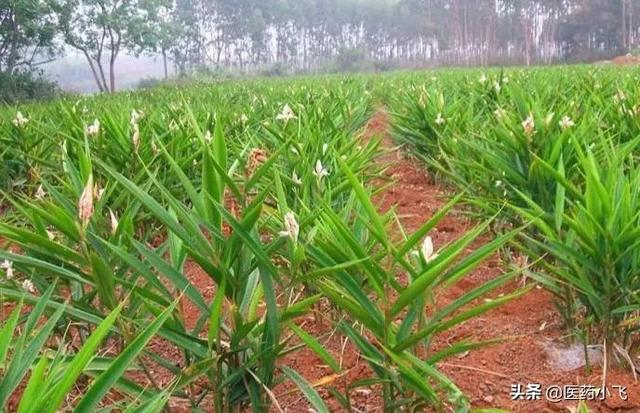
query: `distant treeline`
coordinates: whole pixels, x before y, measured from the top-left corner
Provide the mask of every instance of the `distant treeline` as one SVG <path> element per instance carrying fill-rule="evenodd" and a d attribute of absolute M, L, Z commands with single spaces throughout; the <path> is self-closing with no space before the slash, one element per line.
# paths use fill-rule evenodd
<path fill-rule="evenodd" d="M 310 69 L 350 50 L 358 50 L 372 60 L 385 62 L 398 61 L 409 63 L 474 64 L 512 63 L 517 64 L 547 63 L 560 60 L 576 61 L 591 60 L 628 51 L 636 45 L 640 20 L 634 13 L 640 9 L 640 1 L 630 0 L 317 0 L 176 0 L 174 17 L 183 30 L 173 49 L 176 63 L 184 70 L 200 65 L 236 66 L 242 68 L 265 64 L 284 63 L 293 68 Z"/>
<path fill-rule="evenodd" d="M 18 0 L 0 1 L 0 75 L 10 81 L 20 74 L 22 83 L 41 66 L 71 49 L 84 58 L 99 91 L 114 92 L 117 84 L 116 61 L 123 54 L 163 56 L 165 78 L 172 62 L 181 74 L 200 69 L 269 70 L 274 74 L 325 69 L 332 64 L 336 70 L 357 70 L 367 66 L 382 69 L 400 66 L 417 67 L 428 65 L 528 64 L 564 61 L 589 61 L 632 51 L 638 45 L 640 0 Z"/>

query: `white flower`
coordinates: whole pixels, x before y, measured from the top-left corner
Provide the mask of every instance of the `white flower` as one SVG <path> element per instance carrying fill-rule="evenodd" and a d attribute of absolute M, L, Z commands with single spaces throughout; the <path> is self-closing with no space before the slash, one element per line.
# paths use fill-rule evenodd
<path fill-rule="evenodd" d="M 296 172 L 294 171 L 292 175 L 292 180 L 294 184 L 298 185 L 302 185 L 302 181 L 301 180 L 298 176 Z"/>
<path fill-rule="evenodd" d="M 109 210 L 110 218 L 110 222 L 111 230 L 112 234 L 115 234 L 118 228 L 119 223 L 117 218 L 116 216 L 110 208 Z"/>
<path fill-rule="evenodd" d="M 143 117 L 144 113 L 141 111 L 139 112 L 134 109 L 133 109 L 131 113 L 131 117 L 130 121 L 131 125 L 137 124 L 139 120 Z"/>
<path fill-rule="evenodd" d="M 322 150 L 322 154 L 325 155 L 326 155 L 327 151 L 328 151 L 329 145 L 325 143 L 324 145 L 323 143 Z"/>
<path fill-rule="evenodd" d="M 619 103 L 625 100 L 626 100 L 626 96 L 624 92 L 622 90 L 618 90 L 618 91 L 614 97 L 614 101 L 615 103 Z"/>
<path fill-rule="evenodd" d="M 19 111 L 18 111 L 14 120 L 13 119 L 13 124 L 18 127 L 24 127 L 29 121 L 29 119 L 23 116 L 23 114 Z"/>
<path fill-rule="evenodd" d="M 528 114 L 530 115 L 522 122 L 522 126 L 524 130 L 524 132 L 527 137 L 531 137 L 534 134 L 535 130 L 535 123 L 532 114 Z"/>
<path fill-rule="evenodd" d="M 499 108 L 494 111 L 494 113 L 495 115 L 498 120 L 502 119 L 507 115 L 507 111 L 506 110 L 502 108 Z"/>
<path fill-rule="evenodd" d="M 285 230 L 280 232 L 280 235 L 284 237 L 289 237 L 292 241 L 297 242 L 299 234 L 299 226 L 297 221 L 293 212 L 287 212 L 284 217 L 284 226 Z"/>
<path fill-rule="evenodd" d="M 94 191 L 94 195 L 95 199 L 99 201 L 102 197 L 105 191 L 105 188 L 101 188 L 97 185 L 95 185 Z"/>
<path fill-rule="evenodd" d="M 100 123 L 98 119 L 95 119 L 92 125 L 87 126 L 86 129 L 86 134 L 91 137 L 92 136 L 96 136 L 99 134 L 100 130 Z"/>
<path fill-rule="evenodd" d="M 544 123 L 545 121 L 545 125 L 548 126 L 550 125 L 553 119 L 554 115 L 554 113 L 549 113 L 546 117 Z"/>
<path fill-rule="evenodd" d="M 565 115 L 559 123 L 559 126 L 563 129 L 567 129 L 573 127 L 575 124 L 570 117 L 566 116 Z"/>
<path fill-rule="evenodd" d="M 499 93 L 501 89 L 501 88 L 500 84 L 496 81 L 495 83 L 494 81 L 494 87 L 497 93 Z"/>
<path fill-rule="evenodd" d="M 329 176 L 329 174 L 328 170 L 324 168 L 321 161 L 317 160 L 313 174 L 320 180 L 327 176 Z"/>
<path fill-rule="evenodd" d="M 211 132 L 208 130 L 207 130 L 204 136 L 204 139 L 207 144 L 210 144 L 212 142 L 213 138 Z"/>
<path fill-rule="evenodd" d="M 249 119 L 246 114 L 242 114 L 240 118 L 241 123 L 245 124 L 246 123 L 250 120 Z"/>
<path fill-rule="evenodd" d="M 419 99 L 419 102 L 422 107 L 426 107 L 426 105 L 428 98 L 425 92 L 422 92 Z"/>
<path fill-rule="evenodd" d="M 137 154 L 139 146 L 140 142 L 140 134 L 139 127 L 137 123 L 135 123 L 131 126 L 133 127 L 132 141 L 134 148 L 134 150 Z"/>
<path fill-rule="evenodd" d="M 14 275 L 13 263 L 12 262 L 8 260 L 4 260 L 4 262 L 0 263 L 0 269 L 3 269 L 5 272 L 6 279 L 9 280 L 13 279 Z"/>
<path fill-rule="evenodd" d="M 36 290 L 34 285 L 31 280 L 27 279 L 22 282 L 22 288 L 26 291 L 33 294 L 36 293 Z"/>
<path fill-rule="evenodd" d="M 46 195 L 46 193 L 42 185 L 40 185 L 37 190 L 35 194 L 35 199 L 38 200 L 43 200 Z"/>
<path fill-rule="evenodd" d="M 83 191 L 79 200 L 78 207 L 78 215 L 84 227 L 86 227 L 93 213 L 94 197 L 93 177 L 94 176 L 90 175 Z"/>
<path fill-rule="evenodd" d="M 48 230 L 46 230 L 46 233 L 49 240 L 52 241 L 54 240 L 56 236 L 55 232 Z"/>
<path fill-rule="evenodd" d="M 441 112 L 440 114 L 439 112 L 435 120 L 435 123 L 438 125 L 443 125 L 446 121 L 442 116 Z"/>
<path fill-rule="evenodd" d="M 486 83 L 488 79 L 487 78 L 486 74 L 483 73 L 479 79 L 478 81 L 481 85 L 482 84 Z"/>
<path fill-rule="evenodd" d="M 495 182 L 495 186 L 497 187 L 501 187 L 503 184 L 504 183 L 500 180 L 498 180 Z"/>
<path fill-rule="evenodd" d="M 295 114 L 291 108 L 287 103 L 283 108 L 281 113 L 277 115 L 276 119 L 285 122 L 285 124 L 289 122 L 289 121 L 297 118 Z"/>
<path fill-rule="evenodd" d="M 428 264 L 430 262 L 437 258 L 438 254 L 434 254 L 434 248 L 433 241 L 431 237 L 432 236 L 427 236 L 423 241 L 423 242 L 421 246 L 421 252 L 423 257 Z"/>

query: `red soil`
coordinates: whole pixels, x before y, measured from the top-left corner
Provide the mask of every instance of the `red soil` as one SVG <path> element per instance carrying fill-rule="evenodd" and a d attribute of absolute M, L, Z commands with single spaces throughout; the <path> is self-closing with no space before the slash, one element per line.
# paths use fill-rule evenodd
<path fill-rule="evenodd" d="M 511 397 L 511 385 L 541 384 L 543 389 L 553 386 L 602 385 L 602 371 L 594 369 L 591 374 L 585 374 L 584 369 L 567 372 L 557 372 L 549 365 L 543 344 L 546 340 L 558 340 L 566 334 L 550 294 L 539 288 L 534 288 L 530 292 L 506 305 L 472 320 L 438 338 L 436 345 L 445 346 L 462 338 L 477 340 L 508 337 L 503 343 L 473 351 L 467 355 L 440 363 L 439 368 L 455 382 L 470 399 L 475 408 L 497 407 L 516 412 L 569 412 L 578 405 L 576 401 L 553 403 L 545 401 L 513 401 Z M 395 148 L 385 159 L 391 166 L 386 173 L 395 183 L 386 190 L 379 199 L 380 211 L 394 207 L 407 231 L 415 230 L 437 212 L 446 202 L 449 197 L 446 190 L 431 180 L 423 165 L 405 157 Z M 589 408 L 595 412 L 640 412 L 640 385 L 634 381 L 631 372 L 608 368 L 606 381 L 613 394 L 603 402 L 589 402 Z M 444 304 L 467 291 L 501 274 L 503 270 L 501 258 L 494 256 L 457 284 L 453 289 L 442 292 L 438 299 Z M 436 246 L 445 244 L 463 235 L 473 225 L 468 220 L 454 212 L 443 220 L 432 237 Z M 390 149 L 392 145 L 387 133 L 388 123 L 385 113 L 380 113 L 369 123 L 369 133 L 387 135 L 384 144 Z M 621 400 L 613 386 L 626 386 L 629 398 L 626 402 Z M 504 286 L 499 293 L 508 293 L 517 289 L 519 282 Z"/>
<path fill-rule="evenodd" d="M 631 55 L 624 55 L 622 56 L 618 56 L 611 60 L 611 63 L 618 66 L 631 66 L 640 65 L 640 57 L 635 56 Z"/>
<path fill-rule="evenodd" d="M 504 342 L 440 363 L 439 368 L 459 386 L 477 408 L 497 407 L 516 412 L 573 412 L 578 402 L 551 403 L 543 400 L 535 401 L 512 401 L 510 393 L 512 384 L 541 384 L 543 389 L 553 385 L 568 385 L 589 384 L 601 386 L 603 374 L 597 369 L 588 375 L 581 369 L 569 372 L 557 372 L 549 365 L 542 342 L 557 339 L 566 334 L 549 293 L 539 288 L 534 288 L 524 296 L 504 306 L 483 315 L 439 336 L 434 344 L 439 349 L 461 339 L 480 340 L 508 337 Z M 376 199 L 380 212 L 394 208 L 408 232 L 414 230 L 440 210 L 450 196 L 446 189 L 433 182 L 422 164 L 406 158 L 393 144 L 388 136 L 388 119 L 381 111 L 370 121 L 364 137 L 384 136 L 383 145 L 390 151 L 379 161 L 389 165 L 384 174 L 393 182 Z M 353 345 L 335 333 L 328 319 L 319 324 L 313 316 L 298 321 L 298 325 L 319 339 L 324 346 L 340 363 L 345 373 L 335 377 L 329 368 L 309 350 L 304 348 L 285 357 L 280 363 L 296 370 L 311 383 L 323 382 L 316 387 L 333 411 L 342 411 L 336 401 L 331 398 L 325 386 L 334 386 L 344 393 L 347 384 L 370 376 L 370 370 Z M 609 368 L 606 381 L 609 386 L 620 385 L 628 387 L 629 401 L 623 402 L 615 393 L 604 402 L 590 403 L 589 408 L 595 412 L 640 412 L 640 388 L 629 372 Z M 494 256 L 450 289 L 440 292 L 437 298 L 439 304 L 445 304 L 467 291 L 501 274 L 504 267 L 499 256 Z M 461 236 L 474 225 L 461 214 L 453 212 L 441 222 L 432 237 L 437 248 Z M 309 405 L 292 383 L 284 382 L 272 391 L 281 409 L 288 412 L 309 412 Z M 355 410 L 366 412 L 382 411 L 379 389 L 351 391 Z M 187 276 L 209 301 L 214 296 L 214 285 L 207 275 L 197 266 L 190 263 L 186 267 Z M 151 350 L 169 359 L 179 360 L 180 356 L 168 342 L 157 339 L 152 341 Z M 192 327 L 200 315 L 199 310 L 186 299 L 181 305 L 187 326 Z M 169 372 L 151 365 L 157 383 L 168 383 L 173 378 Z M 172 402 L 172 412 L 189 412 L 188 406 Z M 502 288 L 497 294 L 513 292 L 519 286 L 515 282 Z M 318 314 L 321 318 L 331 310 L 324 301 Z M 490 238 L 485 236 L 472 247 L 477 247 Z M 145 381 L 142 375 L 134 374 L 141 381 Z M 276 406 L 271 411 L 280 411 Z"/>
<path fill-rule="evenodd" d="M 566 372 L 557 372 L 548 364 L 542 342 L 557 339 L 565 334 L 560 318 L 554 308 L 550 294 L 540 288 L 534 288 L 523 297 L 447 332 L 438 337 L 434 345 L 440 349 L 463 338 L 476 341 L 503 337 L 507 338 L 503 343 L 480 349 L 439 364 L 439 368 L 459 386 L 476 408 L 497 407 L 516 412 L 571 412 L 578 402 L 511 401 L 511 385 L 541 384 L 543 389 L 553 385 L 601 384 L 602 376 L 598 369 L 588 376 L 581 370 Z M 394 208 L 407 231 L 414 231 L 441 209 L 451 195 L 445 188 L 432 181 L 422 164 L 407 158 L 393 144 L 388 135 L 388 120 L 384 112 L 379 112 L 369 123 L 363 138 L 384 137 L 383 145 L 389 152 L 378 161 L 387 166 L 385 180 L 377 183 L 382 186 L 388 181 L 393 183 L 378 195 L 376 202 L 381 212 Z M 318 339 L 340 364 L 344 372 L 336 376 L 311 350 L 304 348 L 285 357 L 279 362 L 297 371 L 315 386 L 332 411 L 342 411 L 341 407 L 331 396 L 325 387 L 333 386 L 345 393 L 349 384 L 371 376 L 371 371 L 354 346 L 335 332 L 327 315 L 331 310 L 325 300 L 316 315 L 320 317 L 320 322 L 312 315 L 297 321 L 298 325 Z M 629 401 L 623 402 L 615 394 L 603 402 L 588 404 L 593 412 L 640 412 L 640 387 L 628 372 L 609 369 L 607 376 L 608 386 L 621 385 L 628 387 Z M 494 256 L 454 286 L 438 295 L 438 303 L 444 305 L 464 293 L 501 274 L 504 266 L 498 256 Z M 279 404 L 270 410 L 277 411 L 308 413 L 310 406 L 294 384 L 287 380 L 275 388 L 272 393 Z M 474 225 L 460 213 L 452 212 L 439 225 L 432 237 L 437 248 L 460 237 Z M 353 406 L 358 412 L 382 412 L 380 388 L 351 390 Z M 192 263 L 187 263 L 186 274 L 193 284 L 202 291 L 206 300 L 212 300 L 216 287 L 203 270 Z M 185 298 L 182 309 L 186 324 L 191 329 L 201 315 L 197 307 Z M 173 346 L 161 340 L 153 340 L 152 350 L 170 359 L 180 359 Z M 168 383 L 173 375 L 160 368 L 153 370 L 158 383 Z M 185 405 L 174 400 L 172 407 L 173 413 L 190 411 Z M 512 292 L 519 287 L 517 282 L 503 287 L 494 295 Z M 474 243 L 472 249 L 488 241 L 490 237 L 486 236 Z M 202 406 L 207 412 L 210 405 L 206 402 Z"/>
<path fill-rule="evenodd" d="M 610 60 L 604 60 L 598 61 L 593 64 L 597 65 L 604 65 L 627 66 L 636 66 L 640 65 L 640 57 L 628 54 L 629 55 L 624 55 L 618 56 Z"/>

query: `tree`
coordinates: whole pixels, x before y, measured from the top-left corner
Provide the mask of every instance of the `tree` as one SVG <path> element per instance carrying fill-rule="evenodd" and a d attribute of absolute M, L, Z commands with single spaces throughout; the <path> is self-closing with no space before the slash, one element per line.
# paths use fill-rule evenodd
<path fill-rule="evenodd" d="M 269 65 L 299 70 L 335 63 L 342 50 L 357 50 L 363 53 L 362 60 L 380 60 L 386 63 L 416 65 L 431 61 L 443 64 L 535 63 L 542 62 L 591 60 L 629 51 L 636 47 L 640 28 L 635 12 L 640 6 L 640 0 L 0 0 L 2 5 L 63 3 L 59 17 L 65 41 L 84 55 L 100 90 L 115 91 L 115 62 L 121 52 L 160 54 L 164 58 L 165 78 L 170 57 L 181 73 L 200 68 L 230 66 L 244 70 Z M 3 22 L 11 21 L 3 11 Z"/>
<path fill-rule="evenodd" d="M 209 33 L 209 37 L 216 36 L 215 31 L 207 25 L 215 24 L 217 16 L 210 8 L 210 0 L 176 0 L 174 9 L 172 14 L 173 26 L 178 30 L 172 38 L 170 50 L 178 70 L 182 74 L 200 65 L 204 64 L 204 57 L 207 41 L 204 34 L 205 30 Z M 209 27 L 209 31 L 204 29 Z"/>
<path fill-rule="evenodd" d="M 145 50 L 153 47 L 158 38 L 153 35 L 156 22 L 155 18 L 159 13 L 158 8 L 164 5 L 163 0 L 63 0 L 60 16 L 60 23 L 66 44 L 83 53 L 89 65 L 99 90 L 103 92 L 116 92 L 116 76 L 115 65 L 118 57 L 123 50 Z M 105 69 L 105 59 L 108 66 L 108 73 Z"/>
<path fill-rule="evenodd" d="M 54 16 L 54 4 L 44 0 L 0 0 L 0 73 L 11 75 L 19 71 L 32 71 L 35 67 L 53 60 L 55 52 L 55 42 L 56 26 Z"/>
<path fill-rule="evenodd" d="M 146 10 L 149 14 L 146 20 L 149 27 L 145 30 L 137 32 L 138 39 L 133 40 L 132 51 L 137 57 L 143 53 L 152 54 L 160 53 L 163 59 L 164 79 L 168 79 L 168 53 L 178 45 L 178 40 L 181 36 L 184 29 L 179 23 L 175 16 L 176 8 L 176 2 L 173 0 L 158 0 L 154 5 Z"/>
<path fill-rule="evenodd" d="M 621 21 L 623 17 L 623 0 L 582 0 L 578 2 L 574 1 L 570 12 L 565 15 L 558 40 L 563 46 L 565 55 L 574 60 L 590 60 L 597 58 L 608 57 L 625 52 L 629 48 L 625 46 L 623 25 Z M 637 31 L 637 26 L 633 31 Z"/>

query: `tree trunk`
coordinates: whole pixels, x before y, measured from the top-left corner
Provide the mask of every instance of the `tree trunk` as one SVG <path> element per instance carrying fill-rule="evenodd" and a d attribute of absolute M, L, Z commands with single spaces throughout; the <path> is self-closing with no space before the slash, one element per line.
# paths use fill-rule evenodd
<path fill-rule="evenodd" d="M 105 73 L 102 62 L 100 58 L 97 58 L 95 63 L 97 67 L 103 86 L 103 91 L 105 92 L 109 92 L 109 86 L 107 82 Z"/>
<path fill-rule="evenodd" d="M 488 0 L 489 23 L 487 29 L 487 63 L 490 63 L 490 60 L 492 60 L 496 53 L 497 39 L 497 0 Z"/>
<path fill-rule="evenodd" d="M 164 75 L 164 79 L 167 80 L 168 78 L 168 63 L 166 47 L 165 49 L 163 46 L 162 51 L 163 61 Z"/>
<path fill-rule="evenodd" d="M 533 23 L 532 18 L 527 16 L 523 18 L 523 26 L 524 44 L 524 48 L 525 62 L 527 66 L 530 66 L 532 61 L 531 54 L 532 41 L 533 41 L 532 37 L 533 33 Z"/>
<path fill-rule="evenodd" d="M 625 0 L 621 0 L 622 6 L 622 33 L 621 31 L 622 37 L 622 46 L 624 51 L 627 52 L 629 49 L 628 50 L 627 32 L 627 1 Z"/>
<path fill-rule="evenodd" d="M 452 11 L 453 15 L 453 20 L 454 30 L 456 38 L 456 45 L 458 49 L 462 47 L 463 41 L 463 34 L 462 25 L 460 19 L 460 9 L 459 0 L 454 0 L 452 5 L 453 9 Z"/>
<path fill-rule="evenodd" d="M 100 77 L 92 59 L 89 55 L 84 49 L 83 52 L 91 69 L 95 81 L 98 87 L 100 92 L 105 92 L 105 86 Z"/>
<path fill-rule="evenodd" d="M 631 49 L 635 47 L 634 25 L 634 8 L 632 3 L 630 4 L 629 5 L 629 11 L 628 9 L 629 19 L 628 38 L 629 48 Z"/>
<path fill-rule="evenodd" d="M 110 91 L 111 93 L 115 93 L 116 89 L 115 78 L 115 57 L 110 60 L 110 65 L 109 69 L 110 73 Z"/>

